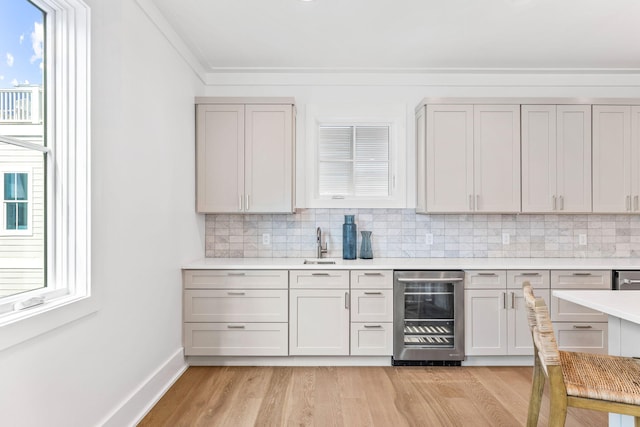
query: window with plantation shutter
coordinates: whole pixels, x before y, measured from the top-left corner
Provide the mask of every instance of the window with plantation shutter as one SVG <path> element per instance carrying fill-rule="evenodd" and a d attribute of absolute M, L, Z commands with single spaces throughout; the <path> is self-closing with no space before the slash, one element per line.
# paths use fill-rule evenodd
<path fill-rule="evenodd" d="M 390 130 L 388 125 L 376 126 L 361 125 L 343 126 L 321 125 L 319 129 L 318 148 L 318 193 L 321 197 L 344 198 L 386 198 L 390 196 L 391 179 L 390 168 Z"/>

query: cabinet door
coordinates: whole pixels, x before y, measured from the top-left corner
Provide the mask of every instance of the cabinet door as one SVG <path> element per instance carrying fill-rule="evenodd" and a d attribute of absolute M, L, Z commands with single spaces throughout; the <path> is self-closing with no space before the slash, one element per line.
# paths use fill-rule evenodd
<path fill-rule="evenodd" d="M 427 105 L 426 134 L 426 169 L 427 193 L 426 208 L 428 212 L 466 212 L 473 211 L 472 201 L 473 195 L 473 105 Z"/>
<path fill-rule="evenodd" d="M 557 196 L 556 191 L 556 106 L 550 105 L 522 105 L 522 212 L 552 212 L 556 206 L 555 200 Z"/>
<path fill-rule="evenodd" d="M 422 107 L 416 114 L 416 186 L 417 198 L 416 213 L 427 213 L 426 202 L 427 193 L 426 186 L 426 114 L 426 107 Z"/>
<path fill-rule="evenodd" d="M 243 210 L 242 196 L 244 192 L 244 105 L 197 105 L 196 152 L 197 164 L 197 211 L 201 213 L 237 212 Z"/>
<path fill-rule="evenodd" d="M 350 331 L 349 314 L 349 292 L 345 290 L 291 289 L 290 294 L 290 355 L 349 355 L 349 335 Z"/>
<path fill-rule="evenodd" d="M 527 317 L 528 313 L 522 290 L 513 289 L 507 291 L 507 301 L 508 347 L 508 355 L 533 355 L 533 343 Z M 549 288 L 545 289 L 535 289 L 535 296 L 543 298 L 545 301 L 549 301 Z"/>
<path fill-rule="evenodd" d="M 640 164 L 640 106 L 633 106 L 631 109 L 631 124 L 632 128 L 631 133 L 631 154 L 632 164 L 636 165 Z M 632 207 L 633 212 L 640 212 L 640 167 L 632 167 L 632 183 L 631 187 L 633 200 Z"/>
<path fill-rule="evenodd" d="M 245 212 L 258 212 L 289 213 L 293 211 L 293 142 L 292 105 L 246 105 L 245 113 Z"/>
<path fill-rule="evenodd" d="M 507 296 L 505 290 L 465 290 L 465 354 L 470 356 L 483 355 L 507 355 L 507 319 L 506 300 Z"/>
<path fill-rule="evenodd" d="M 520 105 L 474 105 L 473 135 L 475 207 L 475 212 L 517 212 L 521 211 L 520 180 Z"/>
<path fill-rule="evenodd" d="M 630 123 L 631 115 L 631 106 L 605 106 L 593 105 L 593 212 L 629 212 L 631 207 L 631 127 Z"/>
<path fill-rule="evenodd" d="M 591 181 L 591 106 L 583 105 L 559 105 L 557 109 L 557 202 L 557 210 L 561 212 L 591 212 Z"/>

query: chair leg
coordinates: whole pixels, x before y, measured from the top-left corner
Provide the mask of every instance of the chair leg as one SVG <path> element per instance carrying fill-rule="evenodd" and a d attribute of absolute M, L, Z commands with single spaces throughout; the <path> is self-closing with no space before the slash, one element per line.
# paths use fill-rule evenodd
<path fill-rule="evenodd" d="M 640 427 L 640 418 L 639 416 L 635 416 L 637 417 L 634 417 L 634 426 L 636 427 Z"/>
<path fill-rule="evenodd" d="M 544 372 L 536 355 L 534 356 L 533 380 L 532 383 L 531 395 L 528 410 L 527 427 L 537 427 L 539 415 L 544 388 L 545 378 Z"/>
<path fill-rule="evenodd" d="M 564 427 L 566 421 L 567 411 L 567 398 L 565 389 L 561 379 L 557 375 L 552 377 L 550 376 L 550 404 L 549 427 Z"/>

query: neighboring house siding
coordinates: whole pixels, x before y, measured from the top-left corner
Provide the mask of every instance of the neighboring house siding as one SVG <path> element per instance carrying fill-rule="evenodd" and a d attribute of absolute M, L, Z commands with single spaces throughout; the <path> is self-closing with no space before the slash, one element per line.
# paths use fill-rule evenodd
<path fill-rule="evenodd" d="M 0 235 L 0 297 L 44 286 L 45 280 L 44 258 L 45 254 L 45 175 L 43 155 L 39 153 L 0 142 L 0 191 L 4 191 L 4 172 L 28 172 L 30 183 L 29 202 L 31 206 L 30 214 L 28 218 L 30 229 L 29 234 L 13 235 Z M 41 143 L 42 137 L 26 137 L 18 134 L 25 130 L 24 126 L 15 125 L 15 131 L 13 136 L 30 142 Z M 6 221 L 5 214 L 5 207 L 3 202 L 2 209 L 2 221 Z M 1 224 L 4 231 L 5 224 Z M 4 194 L 0 193 L 4 199 Z"/>

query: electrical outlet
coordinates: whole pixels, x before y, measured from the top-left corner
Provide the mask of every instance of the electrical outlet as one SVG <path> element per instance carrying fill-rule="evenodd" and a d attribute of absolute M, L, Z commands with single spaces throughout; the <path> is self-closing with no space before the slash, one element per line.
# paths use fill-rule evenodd
<path fill-rule="evenodd" d="M 585 234 L 579 234 L 579 245 L 582 246 L 586 246 L 587 244 L 587 235 Z"/>
<path fill-rule="evenodd" d="M 510 234 L 508 233 L 503 233 L 502 236 L 502 244 L 505 245 L 509 245 L 510 243 Z"/>
<path fill-rule="evenodd" d="M 271 237 L 270 233 L 263 233 L 262 236 L 262 244 L 266 246 L 269 246 L 271 243 Z"/>
<path fill-rule="evenodd" d="M 426 245 L 433 245 L 433 234 L 431 233 L 426 233 L 425 236 L 425 241 Z"/>

